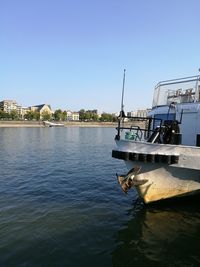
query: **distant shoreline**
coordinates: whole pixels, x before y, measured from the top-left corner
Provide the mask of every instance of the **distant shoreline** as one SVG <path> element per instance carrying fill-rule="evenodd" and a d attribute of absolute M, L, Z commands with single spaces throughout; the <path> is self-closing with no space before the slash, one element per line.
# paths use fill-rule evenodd
<path fill-rule="evenodd" d="M 7 127 L 27 127 L 31 128 L 32 127 L 45 127 L 42 121 L 2 121 L 4 120 L 0 121 L 0 128 Z M 65 127 L 117 127 L 117 123 L 109 122 L 60 122 L 58 123 L 63 123 Z"/>

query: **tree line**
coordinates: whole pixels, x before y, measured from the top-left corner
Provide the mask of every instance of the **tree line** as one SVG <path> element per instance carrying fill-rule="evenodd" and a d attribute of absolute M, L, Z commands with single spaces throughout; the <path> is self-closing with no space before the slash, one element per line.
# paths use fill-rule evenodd
<path fill-rule="evenodd" d="M 28 111 L 23 117 L 15 110 L 13 110 L 9 113 L 8 113 L 4 111 L 0 110 L 0 119 L 3 120 L 24 120 L 22 119 L 29 120 L 35 120 L 39 121 L 41 118 L 41 116 L 43 120 L 47 120 L 51 119 L 51 114 L 47 113 L 49 112 L 44 112 L 41 114 L 37 111 Z"/>
<path fill-rule="evenodd" d="M 94 121 L 111 122 L 116 122 L 117 120 L 116 116 L 114 115 L 116 114 L 113 114 L 103 112 L 100 117 L 97 113 L 89 111 L 84 111 L 86 110 L 82 109 L 79 112 L 79 120 L 82 121 Z"/>
<path fill-rule="evenodd" d="M 23 120 L 21 119 L 30 120 L 38 120 L 36 121 L 43 120 L 50 120 L 61 121 L 65 121 L 69 119 L 67 116 L 67 111 L 62 111 L 61 109 L 57 109 L 54 113 L 50 114 L 44 110 L 41 114 L 37 111 L 28 111 L 23 117 L 23 119 L 21 115 L 20 116 L 16 110 L 13 110 L 9 113 L 3 112 L 5 111 L 0 110 L 0 119 L 3 120 Z M 90 121 L 99 122 L 97 121 L 106 122 L 117 122 L 117 117 L 113 114 L 103 112 L 100 117 L 96 112 L 87 111 L 83 109 L 82 109 L 78 112 L 79 114 L 79 121 L 86 121 L 84 122 Z"/>

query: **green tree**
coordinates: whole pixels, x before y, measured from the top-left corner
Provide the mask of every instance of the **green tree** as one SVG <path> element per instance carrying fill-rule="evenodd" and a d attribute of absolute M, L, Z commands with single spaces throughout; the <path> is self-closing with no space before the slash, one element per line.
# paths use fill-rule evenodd
<path fill-rule="evenodd" d="M 64 121 L 67 119 L 67 112 L 65 111 L 62 112 L 61 120 Z"/>
<path fill-rule="evenodd" d="M 79 112 L 79 119 L 80 121 L 84 121 L 85 119 L 85 110 L 83 109 L 82 108 Z"/>
<path fill-rule="evenodd" d="M 16 110 L 11 110 L 10 114 L 10 118 L 13 120 L 19 120 L 20 117 Z"/>
<path fill-rule="evenodd" d="M 84 116 L 84 120 L 87 121 L 91 120 L 91 113 L 87 112 L 85 112 Z"/>
<path fill-rule="evenodd" d="M 24 116 L 25 119 L 30 120 L 39 120 L 40 118 L 40 113 L 37 111 L 33 111 L 31 110 L 27 112 Z"/>
<path fill-rule="evenodd" d="M 28 111 L 24 116 L 25 119 L 29 120 L 33 120 L 34 116 L 34 112 L 32 111 Z"/>
<path fill-rule="evenodd" d="M 92 113 L 91 117 L 93 121 L 98 121 L 99 118 L 97 114 L 96 113 Z"/>
<path fill-rule="evenodd" d="M 45 111 L 43 111 L 41 115 L 41 119 L 44 120 L 50 120 L 51 118 L 51 114 L 49 112 Z"/>
<path fill-rule="evenodd" d="M 83 110 L 85 109 L 81 109 L 79 112 L 79 120 L 82 121 L 98 121 L 98 119 L 99 119 L 97 114 L 95 112 L 87 111 Z"/>
<path fill-rule="evenodd" d="M 34 114 L 34 119 L 39 120 L 40 120 L 40 113 L 37 111 L 35 111 Z"/>
<path fill-rule="evenodd" d="M 4 119 L 8 118 L 9 114 L 2 110 L 0 110 L 0 119 Z"/>
<path fill-rule="evenodd" d="M 115 115 L 107 113 L 102 113 L 100 120 L 100 121 L 109 122 L 113 122 L 117 121 L 117 117 L 116 119 Z"/>
<path fill-rule="evenodd" d="M 60 121 L 62 119 L 62 115 L 63 113 L 61 109 L 56 109 L 58 110 L 55 110 L 54 114 L 54 118 L 56 121 Z"/>
<path fill-rule="evenodd" d="M 114 113 L 113 115 L 113 119 L 112 120 L 113 122 L 117 122 L 118 120 L 118 119 Z"/>

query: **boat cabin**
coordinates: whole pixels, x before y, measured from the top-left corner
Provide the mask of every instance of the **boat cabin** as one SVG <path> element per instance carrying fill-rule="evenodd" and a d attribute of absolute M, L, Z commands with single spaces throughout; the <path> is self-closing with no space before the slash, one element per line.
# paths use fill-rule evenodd
<path fill-rule="evenodd" d="M 137 141 L 147 141 L 152 143 L 179 144 L 193 146 L 200 145 L 200 76 L 193 76 L 189 77 L 165 81 L 163 81 L 157 84 L 154 90 L 152 109 L 146 118 L 127 117 L 130 121 L 134 121 L 132 127 L 121 127 L 123 121 L 126 116 L 122 111 L 119 117 L 118 133 L 116 137 L 117 139 L 125 129 L 125 139 L 131 139 Z M 138 125 L 136 125 L 136 120 L 138 120 Z"/>

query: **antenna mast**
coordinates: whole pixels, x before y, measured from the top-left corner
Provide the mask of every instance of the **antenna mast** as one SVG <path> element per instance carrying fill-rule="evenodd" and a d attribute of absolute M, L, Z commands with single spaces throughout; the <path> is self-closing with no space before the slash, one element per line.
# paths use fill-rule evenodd
<path fill-rule="evenodd" d="M 123 118 L 125 117 L 124 109 L 123 111 L 124 105 L 123 103 L 124 99 L 124 95 L 125 79 L 125 75 L 126 69 L 124 69 L 123 81 L 122 92 L 121 105 L 121 109 L 118 119 L 117 135 L 115 137 L 116 140 L 120 140 L 120 127 L 121 119 L 123 122 Z"/>
<path fill-rule="evenodd" d="M 120 113 L 121 117 L 122 117 L 124 113 L 124 109 L 123 111 L 124 107 L 124 102 L 123 104 L 124 100 L 124 94 L 125 80 L 125 75 L 126 69 L 124 69 L 123 82 L 122 91 L 121 106 L 121 115 Z"/>

